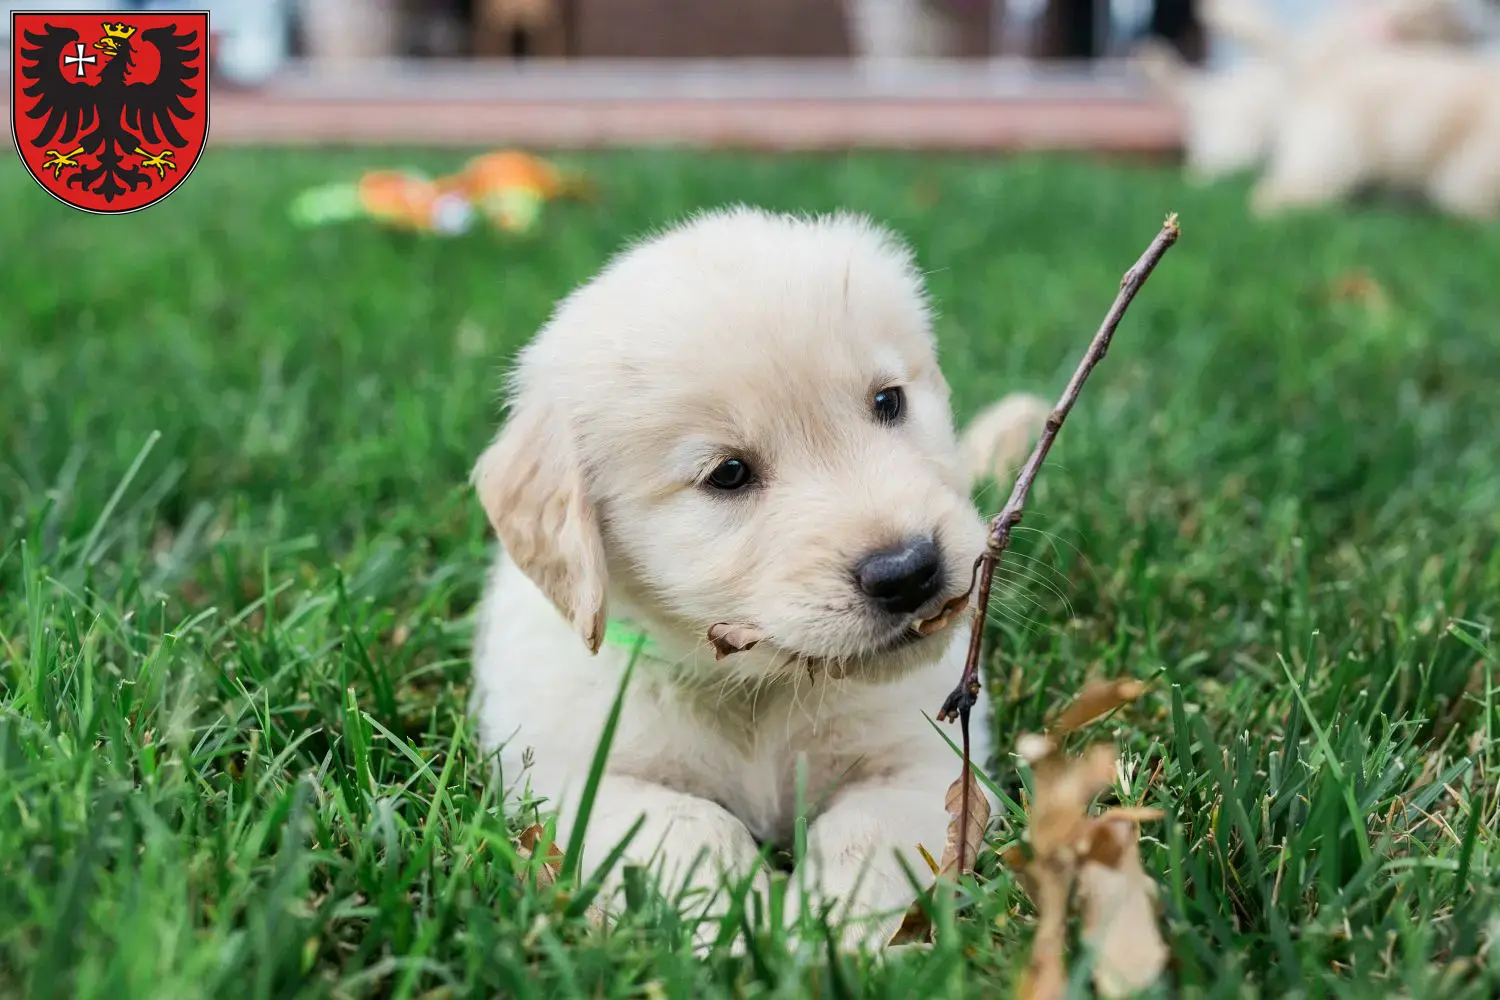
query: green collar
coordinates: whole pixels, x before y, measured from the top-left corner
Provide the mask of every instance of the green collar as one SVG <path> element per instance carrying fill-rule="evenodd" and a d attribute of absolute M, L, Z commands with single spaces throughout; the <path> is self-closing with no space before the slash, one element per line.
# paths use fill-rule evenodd
<path fill-rule="evenodd" d="M 639 651 L 640 655 L 657 655 L 660 651 L 657 645 L 644 630 L 632 622 L 622 619 L 610 619 L 605 623 L 604 642 L 632 652 Z"/>

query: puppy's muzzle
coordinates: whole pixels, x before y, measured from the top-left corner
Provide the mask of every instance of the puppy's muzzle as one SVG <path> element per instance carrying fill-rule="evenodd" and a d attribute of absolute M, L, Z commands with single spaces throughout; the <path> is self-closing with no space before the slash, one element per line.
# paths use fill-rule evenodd
<path fill-rule="evenodd" d="M 872 552 L 863 557 L 854 567 L 854 578 L 859 589 L 878 609 L 893 615 L 912 615 L 924 607 L 942 591 L 945 583 L 943 562 L 938 546 L 930 536 L 905 540 L 895 545 Z"/>

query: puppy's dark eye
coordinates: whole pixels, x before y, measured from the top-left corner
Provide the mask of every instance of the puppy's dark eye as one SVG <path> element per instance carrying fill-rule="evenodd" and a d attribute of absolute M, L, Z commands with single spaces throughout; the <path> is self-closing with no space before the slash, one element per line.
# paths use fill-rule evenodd
<path fill-rule="evenodd" d="M 877 419 L 884 423 L 895 423 L 901 418 L 904 408 L 904 391 L 899 387 L 888 387 L 877 392 L 874 396 L 872 402 L 872 409 Z"/>
<path fill-rule="evenodd" d="M 754 476 L 749 464 L 737 458 L 731 458 L 723 461 L 711 471 L 706 480 L 707 485 L 715 489 L 725 491 L 737 491 L 748 485 Z"/>

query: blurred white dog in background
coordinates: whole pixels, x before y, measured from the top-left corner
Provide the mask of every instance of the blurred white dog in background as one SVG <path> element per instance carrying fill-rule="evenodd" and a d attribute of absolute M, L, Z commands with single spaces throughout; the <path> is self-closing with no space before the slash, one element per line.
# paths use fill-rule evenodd
<path fill-rule="evenodd" d="M 1251 203 L 1259 214 L 1333 202 L 1370 187 L 1419 193 L 1443 211 L 1473 218 L 1491 218 L 1500 208 L 1500 63 L 1476 47 L 1496 36 L 1499 17 L 1492 5 L 1471 0 L 1383 0 L 1338 6 L 1303 35 L 1294 37 L 1274 22 L 1256 0 L 1205 0 L 1201 15 L 1215 38 L 1239 42 L 1251 56 L 1220 72 L 1191 69 L 1165 47 L 1149 43 L 1138 54 L 1139 67 L 1182 110 L 1188 173 L 1201 182 L 1263 166 Z"/>

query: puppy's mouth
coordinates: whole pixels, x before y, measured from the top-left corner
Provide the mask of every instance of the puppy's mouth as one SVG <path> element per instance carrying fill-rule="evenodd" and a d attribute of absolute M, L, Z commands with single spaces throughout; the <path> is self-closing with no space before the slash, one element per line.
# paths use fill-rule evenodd
<path fill-rule="evenodd" d="M 861 656 L 878 656 L 894 653 L 920 643 L 944 629 L 959 618 L 968 606 L 970 591 L 966 591 L 946 601 L 932 616 L 913 618 L 884 638 L 861 651 Z M 715 651 L 716 661 L 736 653 L 747 651 L 766 641 L 768 637 L 764 631 L 755 626 L 719 623 L 710 627 L 707 638 Z M 799 659 L 814 663 L 821 661 L 823 657 L 807 656 L 787 649 Z"/>

